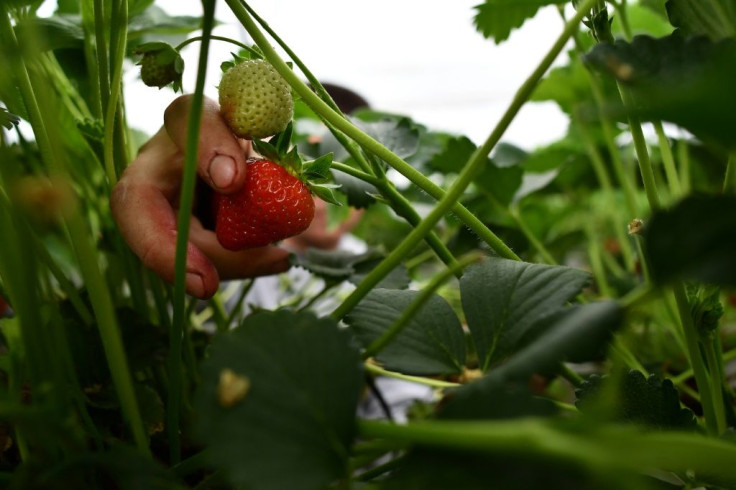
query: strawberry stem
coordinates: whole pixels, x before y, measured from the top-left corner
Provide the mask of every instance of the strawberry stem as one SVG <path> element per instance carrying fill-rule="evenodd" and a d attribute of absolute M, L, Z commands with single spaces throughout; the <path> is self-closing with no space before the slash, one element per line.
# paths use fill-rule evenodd
<path fill-rule="evenodd" d="M 202 0 L 203 10 L 202 41 L 200 48 L 197 77 L 188 120 L 184 170 L 181 190 L 179 215 L 177 225 L 178 230 L 176 247 L 174 292 L 173 297 L 173 318 L 169 341 L 169 352 L 167 362 L 169 373 L 169 388 L 167 404 L 167 430 L 170 452 L 170 464 L 175 464 L 179 462 L 181 455 L 180 433 L 179 429 L 182 394 L 182 340 L 186 318 L 185 309 L 185 284 L 187 249 L 192 206 L 194 198 L 199 140 L 198 136 L 200 131 L 210 36 L 214 23 L 215 0 Z"/>
<path fill-rule="evenodd" d="M 295 74 L 270 45 L 268 41 L 239 0 L 225 0 L 231 9 L 263 52 L 266 58 L 289 84 L 315 112 L 330 124 L 347 135 L 367 151 L 389 164 L 416 185 L 436 199 L 442 199 L 445 195 L 445 191 L 383 145 L 362 131 L 323 101 Z M 451 210 L 500 256 L 515 260 L 521 260 L 512 250 L 473 214 L 456 200 L 452 203 Z"/>

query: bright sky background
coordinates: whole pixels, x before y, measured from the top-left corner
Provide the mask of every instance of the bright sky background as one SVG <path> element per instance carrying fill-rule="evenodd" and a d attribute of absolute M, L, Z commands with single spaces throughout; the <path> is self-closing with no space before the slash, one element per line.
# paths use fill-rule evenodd
<path fill-rule="evenodd" d="M 320 80 L 340 84 L 356 91 L 365 97 L 374 109 L 407 115 L 430 128 L 466 135 L 477 143 L 482 142 L 499 119 L 519 86 L 534 68 L 562 29 L 562 21 L 554 7 L 544 8 L 520 30 L 514 31 L 510 39 L 498 46 L 483 38 L 472 26 L 473 8 L 481 0 L 374 0 L 370 2 L 338 0 L 251 0 L 250 4 L 290 46 Z M 554 104 L 534 104 L 525 106 L 503 139 L 528 149 L 559 139 L 566 131 L 567 119 Z M 132 69 L 125 76 L 128 117 L 131 125 L 152 134 L 161 125 L 163 110 L 177 96 L 169 89 L 159 90 L 144 86 L 138 78 L 137 69 Z M 215 98 L 220 75 L 219 64 L 229 58 L 234 46 L 214 41 L 210 55 L 206 94 Z M 215 34 L 246 41 L 246 34 L 223 1 L 218 0 L 216 16 L 223 24 L 215 29 Z M 193 0 L 156 0 L 156 4 L 172 15 L 201 15 L 201 2 Z M 184 81 L 184 92 L 193 91 L 199 45 L 195 42 L 183 50 L 186 67 Z"/>

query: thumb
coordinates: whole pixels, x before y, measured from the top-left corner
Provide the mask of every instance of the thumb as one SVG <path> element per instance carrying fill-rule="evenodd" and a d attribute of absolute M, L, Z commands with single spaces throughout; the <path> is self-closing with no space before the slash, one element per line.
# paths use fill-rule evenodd
<path fill-rule="evenodd" d="M 245 142 L 237 139 L 229 129 L 220 114 L 219 105 L 210 99 L 205 99 L 203 104 L 198 153 L 198 174 L 212 189 L 220 193 L 229 194 L 239 190 L 244 183 L 246 170 L 245 155 L 249 148 L 250 142 Z M 164 115 L 164 125 L 169 136 L 181 152 L 185 151 L 187 140 L 187 130 L 192 104 L 192 95 L 184 95 L 174 100 L 167 108 Z"/>

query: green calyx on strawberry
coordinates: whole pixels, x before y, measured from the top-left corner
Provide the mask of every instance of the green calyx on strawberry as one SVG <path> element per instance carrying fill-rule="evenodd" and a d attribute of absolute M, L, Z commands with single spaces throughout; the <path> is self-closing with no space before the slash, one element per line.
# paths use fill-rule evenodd
<path fill-rule="evenodd" d="M 252 139 L 264 138 L 283 132 L 292 119 L 294 105 L 290 87 L 269 62 L 263 59 L 253 59 L 243 60 L 237 57 L 234 63 L 230 62 L 223 64 L 224 73 L 218 88 L 221 111 L 224 119 L 234 134 L 241 138 Z"/>
<path fill-rule="evenodd" d="M 339 204 L 332 192 L 333 185 L 323 183 L 329 179 L 332 153 L 309 162 L 303 163 L 295 148 L 287 151 L 291 134 L 291 124 L 286 131 L 275 136 L 268 142 L 254 140 L 254 145 L 263 158 L 248 160 L 246 171 L 246 182 L 241 190 L 231 195 L 215 194 L 213 203 L 216 238 L 225 249 L 234 250 L 261 247 L 301 233 L 309 227 L 314 216 L 315 206 L 312 194 L 334 204 Z"/>
<path fill-rule="evenodd" d="M 181 80 L 184 67 L 184 62 L 179 52 L 174 48 L 168 44 L 163 42 L 153 42 L 142 44 L 136 48 L 135 53 L 143 55 L 138 64 L 141 66 L 140 76 L 146 86 L 162 88 L 171 84 L 175 92 L 181 90 Z"/>

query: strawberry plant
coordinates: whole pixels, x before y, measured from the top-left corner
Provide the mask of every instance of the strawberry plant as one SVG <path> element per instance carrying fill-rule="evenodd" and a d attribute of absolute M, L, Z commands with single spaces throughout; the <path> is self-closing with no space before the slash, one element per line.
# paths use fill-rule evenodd
<path fill-rule="evenodd" d="M 12 0 L 0 4 L 0 414 L 0 482 L 6 488 L 255 488 L 259 489 L 388 488 L 735 488 L 736 236 L 736 99 L 736 8 L 730 0 L 574 0 L 482 1 L 473 10 L 477 34 L 501 44 L 541 8 L 558 11 L 563 23 L 555 43 L 539 47 L 540 62 L 521 86 L 483 142 L 429 127 L 405 115 L 364 108 L 347 115 L 300 57 L 247 1 L 221 0 L 248 32 L 252 45 L 213 35 L 215 0 L 201 0 L 201 16 L 172 17 L 150 0 L 64 0 L 48 19 L 37 16 L 42 0 Z M 361 211 L 354 233 L 368 248 L 359 252 L 308 248 L 288 256 L 289 265 L 302 276 L 282 275 L 278 307 L 250 304 L 248 293 L 264 272 L 254 258 L 287 253 L 268 246 L 303 232 L 313 220 L 317 203 L 327 205 L 328 222 L 346 219 L 352 207 Z M 164 90 L 181 90 L 184 70 L 197 74 L 194 91 L 166 111 L 166 131 L 140 139 L 131 126 L 122 83 L 141 83 Z M 565 137 L 542 147 L 519 147 L 504 141 L 504 134 L 525 103 L 554 102 L 570 119 Z M 215 178 L 198 167 L 217 123 L 226 129 L 230 145 L 248 157 L 242 189 L 209 190 Z M 230 42 L 240 52 L 224 63 L 222 80 L 206 80 L 211 42 Z M 210 293 L 196 265 L 212 260 L 226 279 L 248 276 Z M 132 223 L 111 210 L 111 202 L 145 210 Z M 142 227 L 156 238 L 146 246 L 130 242 L 130 226 Z M 179 50 L 196 42 L 199 62 L 185 67 Z M 207 83 L 220 86 L 218 113 L 203 95 Z M 143 164 L 157 169 L 156 179 L 136 181 Z M 188 286 L 199 279 L 203 299 L 187 295 Z M 153 273 L 164 259 L 171 261 L 171 275 Z M 166 230 L 145 228 L 154 214 Z M 398 402 L 386 384 L 401 386 Z M 364 408 L 378 405 L 380 418 Z M 135 69 L 141 80 L 123 75 Z"/>

